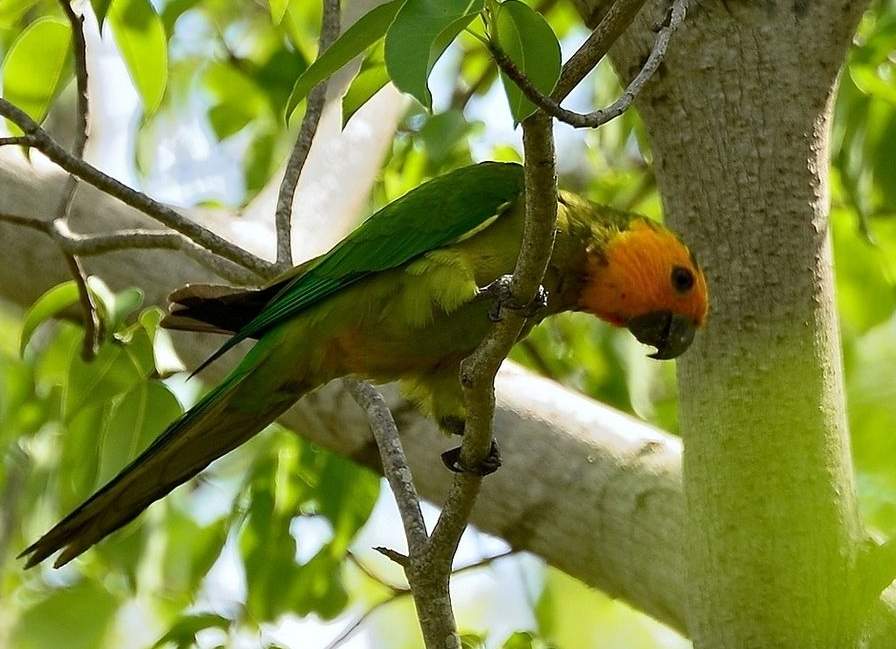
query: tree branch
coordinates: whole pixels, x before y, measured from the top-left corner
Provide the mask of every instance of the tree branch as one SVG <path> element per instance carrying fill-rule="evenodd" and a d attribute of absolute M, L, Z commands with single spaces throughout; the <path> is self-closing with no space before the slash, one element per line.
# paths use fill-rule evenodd
<path fill-rule="evenodd" d="M 531 304 L 535 298 L 551 255 L 557 211 L 557 193 L 552 126 L 552 121 L 548 115 L 538 112 L 523 122 L 526 211 L 524 231 L 519 255 L 510 285 L 511 299 L 517 304 Z M 467 409 L 467 416 L 460 457 L 461 467 L 478 467 L 490 452 L 495 403 L 494 379 L 502 363 L 519 337 L 526 320 L 521 310 L 503 311 L 503 318 L 494 328 L 492 332 L 461 365 L 460 379 Z M 471 471 L 457 474 L 431 539 L 434 561 L 449 565 L 476 499 L 483 478 Z"/>
<path fill-rule="evenodd" d="M 615 0 L 587 40 L 564 65 L 557 83 L 551 95 L 552 100 L 560 102 L 596 67 L 619 37 L 630 26 L 646 0 Z"/>
<path fill-rule="evenodd" d="M 88 116 L 89 112 L 88 83 L 88 74 L 86 60 L 86 44 L 83 28 L 83 17 L 76 13 L 68 0 L 58 0 L 71 26 L 73 55 L 77 90 L 76 130 L 72 154 L 76 158 L 82 160 L 88 137 Z M 83 312 L 84 336 L 82 347 L 82 358 L 86 361 L 91 360 L 99 350 L 102 334 L 102 322 L 94 296 L 88 286 L 86 274 L 78 258 L 72 253 L 63 249 L 63 256 L 77 286 L 80 304 Z M 57 209 L 54 224 L 65 225 L 78 187 L 78 177 L 69 173 L 63 194 Z"/>
<path fill-rule="evenodd" d="M 382 395 L 372 385 L 350 378 L 343 380 L 347 390 L 358 404 L 366 413 L 380 453 L 384 474 L 389 483 L 399 509 L 408 543 L 410 556 L 426 552 L 428 535 L 420 506 L 420 502 L 402 446 L 398 430 L 393 417 Z"/>
<path fill-rule="evenodd" d="M 435 562 L 413 479 L 393 417 L 381 394 L 368 384 L 354 379 L 344 379 L 344 383 L 358 404 L 366 411 L 382 461 L 383 471 L 392 489 L 401 515 L 408 544 L 408 557 L 383 548 L 377 548 L 380 552 L 403 566 L 412 593 L 426 647 L 430 649 L 449 648 L 460 648 L 453 611 L 448 590 L 451 557 L 449 557 L 448 570 L 444 575 L 430 569 Z"/>
<path fill-rule="evenodd" d="M 257 275 L 236 264 L 214 254 L 177 232 L 164 230 L 136 229 L 120 230 L 109 233 L 85 235 L 72 232 L 68 227 L 67 222 L 58 220 L 48 221 L 34 217 L 28 217 L 0 212 L 0 221 L 16 225 L 40 232 L 52 238 L 65 253 L 86 257 L 126 250 L 164 249 L 181 251 L 221 277 L 242 285 L 249 285 L 258 282 Z"/>
<path fill-rule="evenodd" d="M 21 146 L 30 147 L 34 145 L 35 139 L 29 136 L 13 136 L 9 137 L 0 137 L 0 147 L 5 146 L 17 145 Z"/>
<path fill-rule="evenodd" d="M 197 244 L 218 255 L 250 270 L 261 277 L 270 276 L 275 267 L 263 259 L 233 244 L 161 203 L 111 177 L 82 160 L 69 154 L 23 111 L 4 99 L 0 97 L 0 116 L 6 117 L 25 132 L 25 137 L 7 138 L 1 144 L 20 144 L 36 148 L 64 170 L 165 225 L 185 235 Z"/>
<path fill-rule="evenodd" d="M 293 264 L 291 241 L 292 227 L 292 217 L 296 190 L 325 106 L 328 82 L 324 80 L 312 89 L 307 99 L 305 114 L 282 180 L 278 197 L 275 218 L 277 238 L 276 264 L 278 271 L 288 270 Z M 322 26 L 319 41 L 319 54 L 325 52 L 338 36 L 340 29 L 340 0 L 323 0 Z"/>
<path fill-rule="evenodd" d="M 653 48 L 646 62 L 618 99 L 609 106 L 584 114 L 563 108 L 559 102 L 574 87 L 564 83 L 565 90 L 556 91 L 549 97 L 540 92 L 531 81 L 495 43 L 490 43 L 489 48 L 496 63 L 507 77 L 511 79 L 536 106 L 561 121 L 577 128 L 597 128 L 623 114 L 632 104 L 634 100 L 656 71 L 664 58 L 672 35 L 682 23 L 686 15 L 688 0 L 674 0 L 668 23 L 659 28 Z M 605 47 L 608 49 L 612 41 L 600 40 L 587 49 L 589 59 Z M 568 76 L 569 80 L 578 78 L 578 67 L 582 62 L 578 62 Z M 604 39 L 608 39 L 611 34 L 617 37 L 620 32 L 615 30 L 619 26 L 614 24 L 614 31 L 607 31 L 604 35 Z M 608 18 L 616 15 L 611 12 L 607 14 Z M 593 35 L 598 33 L 599 27 Z"/>
<path fill-rule="evenodd" d="M 372 615 L 382 608 L 411 593 L 410 588 L 396 587 L 383 581 L 353 556 L 350 553 L 349 557 L 358 568 L 369 577 L 392 591 L 388 597 L 372 605 L 350 624 L 335 638 L 327 645 L 324 649 L 336 649 L 352 636 Z M 452 571 L 452 576 L 454 576 L 490 565 L 499 560 L 511 556 L 516 553 L 512 550 L 485 558 Z"/>

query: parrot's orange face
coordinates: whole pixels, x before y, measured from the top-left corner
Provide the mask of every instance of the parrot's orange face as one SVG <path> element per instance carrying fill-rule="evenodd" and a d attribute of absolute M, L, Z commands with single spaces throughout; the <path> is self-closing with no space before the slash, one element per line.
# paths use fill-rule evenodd
<path fill-rule="evenodd" d="M 597 252 L 588 256 L 587 275 L 580 298 L 580 307 L 615 325 L 628 327 L 638 340 L 658 348 L 651 357 L 661 359 L 675 358 L 689 347 L 696 331 L 707 320 L 708 294 L 704 275 L 691 252 L 674 234 L 661 225 L 644 218 L 633 220 L 628 229 L 617 234 Z"/>

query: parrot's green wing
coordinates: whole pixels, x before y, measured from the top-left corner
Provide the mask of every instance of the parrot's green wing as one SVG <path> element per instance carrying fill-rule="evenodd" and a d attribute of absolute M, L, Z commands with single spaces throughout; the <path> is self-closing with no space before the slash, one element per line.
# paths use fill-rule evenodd
<path fill-rule="evenodd" d="M 478 228 L 503 211 L 505 206 L 516 201 L 523 192 L 523 169 L 519 164 L 486 162 L 456 170 L 427 182 L 373 214 L 348 236 L 303 272 L 287 282 L 258 315 L 241 328 L 217 351 L 196 369 L 197 373 L 243 340 L 261 335 L 265 331 L 291 318 L 320 301 L 370 274 L 394 268 L 426 252 L 449 244 Z"/>

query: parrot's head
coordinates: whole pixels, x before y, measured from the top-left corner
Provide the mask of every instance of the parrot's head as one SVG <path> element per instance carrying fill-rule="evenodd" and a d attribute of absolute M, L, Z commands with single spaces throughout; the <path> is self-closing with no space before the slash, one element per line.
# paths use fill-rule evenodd
<path fill-rule="evenodd" d="M 672 359 L 686 351 L 692 342 L 697 329 L 703 326 L 707 316 L 708 298 L 706 280 L 694 256 L 676 235 L 660 224 L 643 217 L 635 217 L 627 227 L 589 248 L 585 281 L 580 297 L 580 307 L 615 325 L 627 327 L 640 342 L 656 347 L 657 351 L 649 356 L 658 359 Z"/>

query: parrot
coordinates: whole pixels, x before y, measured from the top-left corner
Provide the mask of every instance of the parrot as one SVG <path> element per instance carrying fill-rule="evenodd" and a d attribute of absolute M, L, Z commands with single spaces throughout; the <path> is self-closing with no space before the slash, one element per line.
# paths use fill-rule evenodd
<path fill-rule="evenodd" d="M 292 269 L 260 288 L 245 289 L 210 285 L 189 285 L 172 293 L 170 311 L 163 324 L 172 329 L 225 334 L 231 336 L 194 374 L 242 341 L 257 340 L 230 374 L 166 429 L 122 471 L 20 554 L 29 569 L 62 549 L 53 566 L 63 566 L 218 459 L 256 435 L 306 393 L 338 377 L 354 377 L 378 383 L 399 381 L 404 393 L 446 433 L 463 434 L 465 410 L 459 378 L 460 364 L 490 332 L 496 316 L 494 287 L 512 274 L 520 248 L 525 211 L 523 166 L 515 163 L 485 162 L 457 169 L 428 181 L 374 213 L 331 250 Z M 522 338 L 545 317 L 562 312 L 583 311 L 631 332 L 638 341 L 656 348 L 652 358 L 672 359 L 686 351 L 707 317 L 708 294 L 705 276 L 692 252 L 674 232 L 650 218 L 599 206 L 575 194 L 560 190 L 554 244 L 538 304 L 503 306 L 526 309 Z M 500 461 L 492 456 L 482 467 L 465 467 L 446 461 L 450 469 L 488 474 Z"/>

